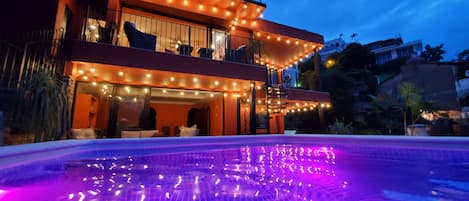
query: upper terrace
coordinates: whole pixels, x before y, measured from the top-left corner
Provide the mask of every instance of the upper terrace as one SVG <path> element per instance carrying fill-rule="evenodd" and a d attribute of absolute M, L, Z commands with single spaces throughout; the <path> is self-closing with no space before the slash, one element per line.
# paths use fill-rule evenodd
<path fill-rule="evenodd" d="M 88 6 L 82 30 L 81 38 L 93 42 L 102 42 L 127 47 L 138 47 L 131 44 L 128 36 L 129 32 L 125 28 L 125 22 L 133 23 L 133 32 L 143 33 L 139 35 L 149 39 L 145 42 L 151 44 L 143 48 L 159 52 L 211 59 L 238 63 L 255 64 L 275 69 L 280 69 L 288 67 L 300 61 L 322 47 L 323 37 L 317 34 L 291 27 L 264 20 L 260 18 L 266 6 L 260 1 L 245 1 L 235 0 L 231 1 L 159 0 L 110 0 L 107 6 L 98 6 L 94 5 Z"/>

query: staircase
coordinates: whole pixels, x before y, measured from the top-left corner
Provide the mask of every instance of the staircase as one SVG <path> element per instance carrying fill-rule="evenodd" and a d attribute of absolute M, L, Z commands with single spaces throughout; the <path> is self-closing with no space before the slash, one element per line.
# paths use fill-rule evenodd
<path fill-rule="evenodd" d="M 278 84 L 272 85 L 268 87 L 267 95 L 269 103 L 268 105 L 269 113 L 272 114 L 277 114 L 282 112 L 286 107 L 286 102 L 282 102 L 282 99 L 285 99 L 287 96 L 286 92 L 283 89 L 282 91 L 282 86 Z"/>

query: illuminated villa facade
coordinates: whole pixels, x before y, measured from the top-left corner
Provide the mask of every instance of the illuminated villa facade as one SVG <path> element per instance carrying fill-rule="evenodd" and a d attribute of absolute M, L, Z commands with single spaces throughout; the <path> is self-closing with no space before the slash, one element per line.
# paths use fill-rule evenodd
<path fill-rule="evenodd" d="M 121 137 L 123 131 L 133 131 L 158 130 L 158 136 L 180 136 L 180 126 L 190 127 L 197 124 L 197 135 L 220 135 L 284 133 L 284 117 L 288 114 L 331 107 L 328 93 L 282 87 L 283 71 L 323 48 L 323 36 L 318 34 L 261 19 L 266 6 L 262 1 L 244 0 L 58 0 L 51 3 L 32 1 L 25 12 L 40 13 L 36 19 L 18 18 L 17 23 L 28 20 L 28 24 L 18 29 L 36 30 L 41 29 L 54 30 L 50 36 L 55 40 L 63 39 L 59 49 L 64 66 L 58 69 L 67 79 L 70 93 L 73 129 L 93 128 L 100 131 L 101 135 L 107 137 Z M 21 67 L 20 78 L 26 79 L 28 69 Z M 53 47 L 49 52 L 55 52 Z"/>

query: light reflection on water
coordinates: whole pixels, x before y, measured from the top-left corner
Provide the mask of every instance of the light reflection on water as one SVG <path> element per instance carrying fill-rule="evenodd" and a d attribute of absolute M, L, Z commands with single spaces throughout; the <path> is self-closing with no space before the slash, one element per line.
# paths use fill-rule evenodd
<path fill-rule="evenodd" d="M 53 176 L 35 179 L 27 182 L 3 181 L 0 199 L 28 200 L 33 196 L 39 196 L 34 200 L 71 200 L 75 201 L 94 200 L 299 200 L 402 200 L 406 197 L 426 200 L 448 195 L 444 190 L 450 189 L 460 194 L 450 197 L 455 201 L 469 194 L 459 186 L 469 185 L 467 182 L 452 183 L 453 187 L 440 188 L 449 185 L 447 180 L 429 180 L 419 177 L 426 184 L 412 185 L 413 190 L 407 191 L 404 183 L 412 180 L 411 175 L 422 174 L 426 168 L 418 168 L 414 171 L 396 161 L 379 161 L 367 159 L 365 154 L 356 159 L 343 150 L 332 147 L 279 144 L 271 146 L 245 146 L 235 149 L 222 149 L 210 151 L 198 151 L 179 153 L 158 154 L 143 156 L 135 154 L 124 157 L 98 157 L 92 160 L 76 159 L 65 162 Z M 50 169 L 58 164 L 47 164 L 37 168 Z M 419 192 L 425 188 L 428 192 Z M 391 173 L 393 169 L 398 172 Z"/>

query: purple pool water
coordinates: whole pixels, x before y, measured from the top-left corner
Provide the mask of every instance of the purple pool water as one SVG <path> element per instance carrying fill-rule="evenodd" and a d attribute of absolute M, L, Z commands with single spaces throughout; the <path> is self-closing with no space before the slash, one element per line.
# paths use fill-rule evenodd
<path fill-rule="evenodd" d="M 262 137 L 232 138 L 226 139 L 217 138 L 164 140 L 128 140 L 94 141 L 77 144 L 71 144 L 57 148 L 50 147 L 45 151 L 34 150 L 43 156 L 38 156 L 31 162 L 18 159 L 15 163 L 14 152 L 8 151 L 11 156 L 0 158 L 0 162 L 4 161 L 4 167 L 0 174 L 0 200 L 42 200 L 46 201 L 61 200 L 267 200 L 436 200 L 469 200 L 469 143 L 425 140 L 421 141 L 370 139 L 311 137 L 284 137 L 264 136 Z M 21 151 L 26 152 L 28 147 L 23 147 Z"/>

